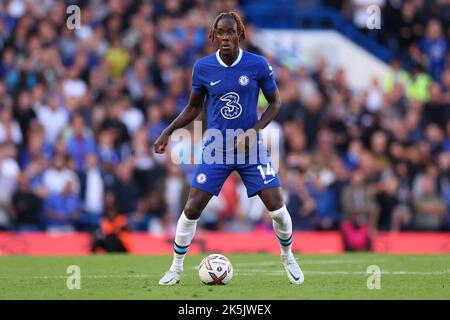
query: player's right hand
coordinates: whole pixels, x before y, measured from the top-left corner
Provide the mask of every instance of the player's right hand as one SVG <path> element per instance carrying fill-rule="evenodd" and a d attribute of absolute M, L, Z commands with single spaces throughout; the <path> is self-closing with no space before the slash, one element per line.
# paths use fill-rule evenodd
<path fill-rule="evenodd" d="M 160 154 L 164 153 L 165 150 L 168 144 L 169 139 L 169 135 L 167 133 L 163 132 L 157 139 L 154 143 L 154 148 L 155 152 Z"/>

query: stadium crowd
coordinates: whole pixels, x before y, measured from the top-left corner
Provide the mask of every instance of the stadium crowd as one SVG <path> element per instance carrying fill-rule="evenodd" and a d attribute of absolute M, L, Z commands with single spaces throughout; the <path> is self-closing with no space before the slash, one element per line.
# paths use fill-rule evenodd
<path fill-rule="evenodd" d="M 239 1 L 168 0 L 164 1 L 97 0 L 84 1 L 28 0 L 0 0 L 0 230 L 30 231 L 34 230 L 65 231 L 96 229 L 103 214 L 106 194 L 127 219 L 130 230 L 158 233 L 172 232 L 185 201 L 194 165 L 175 165 L 168 153 L 159 155 L 153 153 L 152 144 L 159 134 L 183 109 L 189 97 L 192 67 L 196 59 L 216 51 L 206 35 L 217 12 L 239 9 Z M 331 69 L 325 60 L 318 56 L 315 68 L 301 67 L 293 70 L 273 57 L 267 56 L 275 70 L 283 104 L 281 112 L 268 128 L 278 128 L 281 133 L 280 173 L 295 230 L 340 230 L 359 246 L 358 235 L 391 230 L 450 230 L 450 68 L 448 50 L 450 27 L 439 20 L 439 15 L 423 14 L 419 1 L 402 1 L 401 7 L 393 11 L 402 16 L 401 25 L 388 28 L 400 34 L 389 33 L 383 41 L 398 55 L 391 63 L 392 73 L 384 79 L 375 79 L 365 92 L 355 92 L 348 86 L 344 69 Z M 226 182 L 220 195 L 212 199 L 201 218 L 201 226 L 206 229 L 240 231 L 271 228 L 271 221 L 258 197 L 248 199 L 239 177 L 233 174 Z M 81 8 L 81 28 L 71 30 L 66 25 L 66 6 L 77 3 Z M 241 48 L 261 54 L 263 49 L 252 42 L 256 28 L 247 22 L 247 38 Z M 413 20 L 419 16 L 428 20 Z"/>

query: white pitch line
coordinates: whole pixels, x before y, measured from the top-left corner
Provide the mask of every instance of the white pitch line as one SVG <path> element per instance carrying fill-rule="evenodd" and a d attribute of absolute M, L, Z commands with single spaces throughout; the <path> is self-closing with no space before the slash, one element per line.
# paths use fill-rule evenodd
<path fill-rule="evenodd" d="M 323 265 L 344 264 L 348 264 L 367 263 L 372 264 L 376 262 L 373 260 L 313 260 L 311 261 L 299 259 L 298 258 L 296 259 L 300 265 Z M 237 263 L 234 265 L 239 266 L 254 266 L 256 265 L 261 266 L 267 266 L 278 265 L 281 263 L 278 261 L 263 261 L 261 262 L 254 263 L 250 262 Z M 375 263 L 380 263 L 384 261 L 385 260 L 380 259 L 375 261 L 377 262 Z"/>
<path fill-rule="evenodd" d="M 81 275 L 80 277 L 83 279 L 99 279 L 118 278 L 143 278 L 150 277 L 150 275 L 138 274 L 134 275 Z M 69 275 L 65 276 L 59 275 L 52 276 L 48 275 L 28 276 L 22 276 L 18 277 L 12 276 L 6 276 L 2 275 L 4 276 L 0 276 L 0 278 L 7 279 L 67 279 Z"/>
<path fill-rule="evenodd" d="M 450 274 L 450 269 L 445 271 L 433 271 L 429 272 L 407 271 L 381 271 L 381 275 L 443 275 Z M 319 275 L 331 275 L 329 276 L 336 275 L 369 275 L 371 274 L 364 271 L 307 271 L 303 270 L 304 274 Z M 255 273 L 261 273 L 277 275 L 286 273 L 282 270 L 270 270 L 256 269 L 251 272 L 239 272 L 239 270 L 236 270 L 236 274 L 243 275 L 252 275 Z"/>

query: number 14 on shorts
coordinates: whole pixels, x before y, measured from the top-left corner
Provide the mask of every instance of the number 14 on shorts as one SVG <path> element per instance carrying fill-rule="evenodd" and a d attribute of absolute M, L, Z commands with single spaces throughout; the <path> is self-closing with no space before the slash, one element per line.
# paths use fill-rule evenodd
<path fill-rule="evenodd" d="M 275 179 L 275 174 L 276 176 L 275 170 L 271 167 L 270 163 L 267 163 L 266 166 L 266 170 L 264 173 L 264 169 L 262 165 L 258 165 L 257 167 L 259 170 L 263 180 L 264 184 L 266 184 L 270 182 Z M 272 176 L 272 178 L 268 179 L 267 176 Z"/>

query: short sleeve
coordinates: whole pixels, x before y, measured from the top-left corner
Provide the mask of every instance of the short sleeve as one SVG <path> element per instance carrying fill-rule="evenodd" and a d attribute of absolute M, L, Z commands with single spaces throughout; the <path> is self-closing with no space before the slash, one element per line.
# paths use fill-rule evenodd
<path fill-rule="evenodd" d="M 194 64 L 194 65 L 192 73 L 192 91 L 199 94 L 203 94 L 206 93 L 206 89 L 203 85 L 201 81 L 201 73 L 199 64 L 198 63 L 198 62 Z"/>
<path fill-rule="evenodd" d="M 277 89 L 277 86 L 275 80 L 274 72 L 272 67 L 267 60 L 263 58 L 260 65 L 259 80 L 259 84 L 264 94 L 270 94 L 274 93 Z"/>

